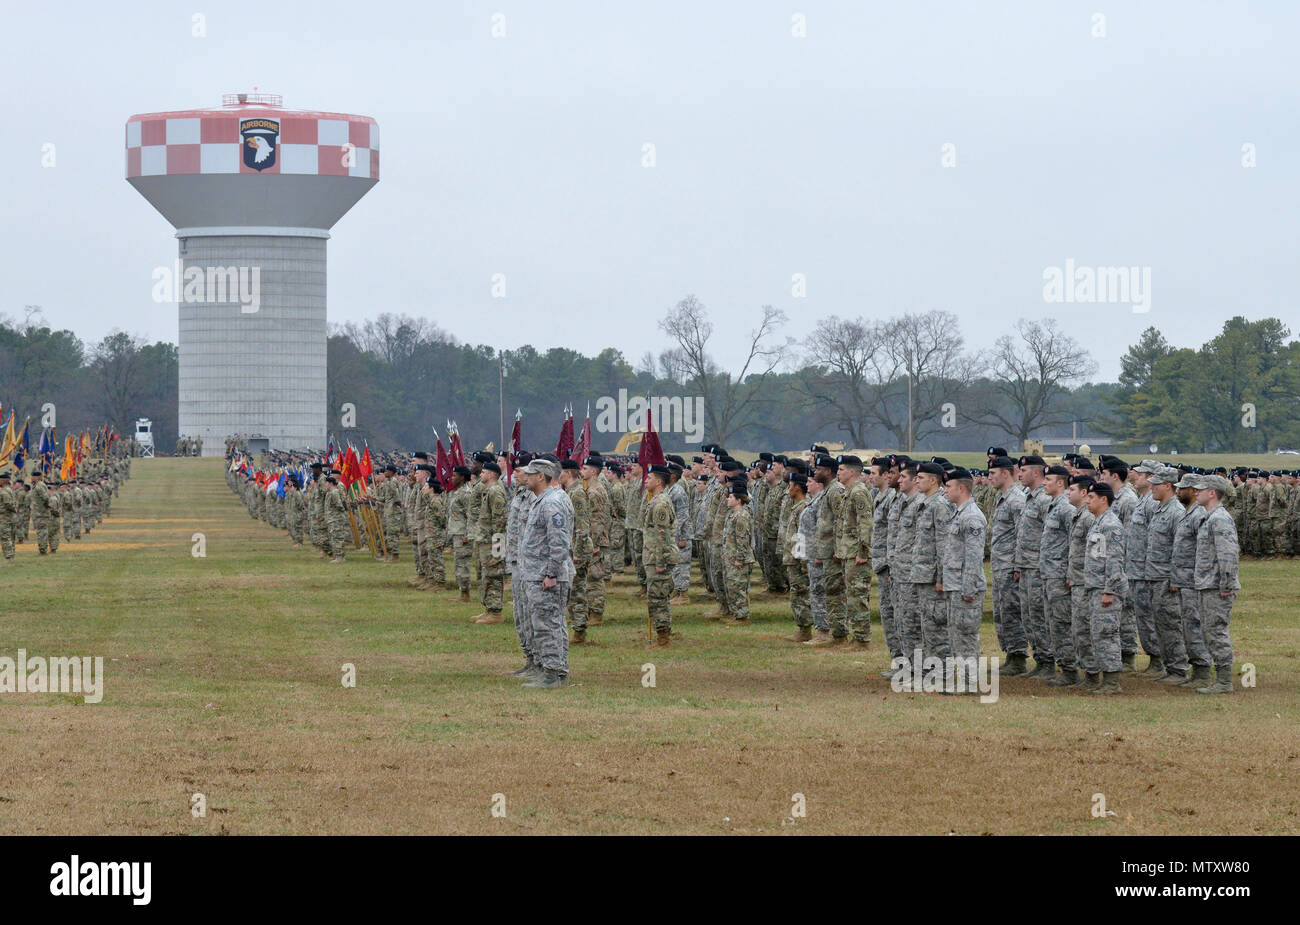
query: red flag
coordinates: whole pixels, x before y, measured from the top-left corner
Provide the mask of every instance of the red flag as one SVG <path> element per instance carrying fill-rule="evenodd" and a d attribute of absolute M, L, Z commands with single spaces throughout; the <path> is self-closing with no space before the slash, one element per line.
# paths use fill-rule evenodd
<path fill-rule="evenodd" d="M 571 454 L 574 448 L 574 426 L 571 412 L 566 407 L 566 417 L 562 426 L 555 453 L 556 457 L 561 461 L 572 458 Z"/>
<path fill-rule="evenodd" d="M 591 447 L 591 425 L 588 408 L 588 414 L 584 424 L 584 427 L 575 447 L 571 458 L 575 459 L 581 464 L 590 453 Z"/>
<path fill-rule="evenodd" d="M 360 464 L 353 447 L 349 445 L 346 453 L 342 454 L 342 459 L 339 467 L 340 471 L 340 480 L 345 490 L 350 490 L 352 484 L 360 479 Z"/>
<path fill-rule="evenodd" d="M 373 465 L 371 455 L 367 444 L 365 448 L 359 464 L 359 469 L 361 477 L 366 480 L 371 478 L 373 471 Z"/>
<path fill-rule="evenodd" d="M 507 474 L 507 485 L 512 484 L 512 477 L 516 455 L 520 452 L 522 440 L 522 416 L 521 411 L 517 410 L 516 417 L 505 455 Z"/>
<path fill-rule="evenodd" d="M 463 451 L 463 447 L 459 435 L 458 428 L 453 424 L 450 433 L 450 444 L 449 453 L 452 466 L 460 466 L 465 465 L 465 459 Z"/>
<path fill-rule="evenodd" d="M 641 442 L 638 454 L 638 462 L 642 469 L 642 479 L 643 485 L 650 465 L 664 466 L 666 462 L 657 433 L 653 430 L 652 412 L 647 408 L 646 430 Z"/>
<path fill-rule="evenodd" d="M 439 436 L 436 447 L 435 475 L 445 490 L 451 490 L 453 465 L 450 457 L 444 448 Z"/>

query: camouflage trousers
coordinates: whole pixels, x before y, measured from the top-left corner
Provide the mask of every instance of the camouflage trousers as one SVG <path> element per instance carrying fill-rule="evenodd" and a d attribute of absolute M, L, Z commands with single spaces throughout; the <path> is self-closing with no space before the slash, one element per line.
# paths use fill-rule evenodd
<path fill-rule="evenodd" d="M 688 593 L 690 581 L 691 557 L 692 551 L 690 542 L 688 541 L 685 548 L 678 548 L 677 553 L 677 561 L 672 571 L 672 583 L 674 591 L 680 593 Z"/>
<path fill-rule="evenodd" d="M 1036 569 L 1026 569 L 1019 572 L 1020 597 L 1022 622 L 1028 634 L 1031 649 L 1035 661 L 1051 661 L 1053 657 L 1045 612 L 1045 597 L 1042 579 Z"/>
<path fill-rule="evenodd" d="M 482 555 L 481 551 L 483 544 L 477 541 L 473 541 L 470 546 L 474 576 L 474 580 L 478 581 L 482 579 Z"/>
<path fill-rule="evenodd" d="M 948 655 L 955 659 L 978 660 L 980 653 L 980 629 L 982 620 L 983 596 L 979 594 L 973 602 L 963 601 L 960 591 L 945 591 L 947 615 L 947 631 Z"/>
<path fill-rule="evenodd" d="M 1123 599 L 1115 595 L 1109 607 L 1102 603 L 1103 593 L 1101 589 L 1093 588 L 1088 590 L 1090 614 L 1089 619 L 1091 640 L 1094 656 L 1098 671 L 1110 673 L 1119 672 L 1122 666 L 1121 635 L 1120 621 L 1123 608 Z"/>
<path fill-rule="evenodd" d="M 1014 580 L 1010 571 L 993 573 L 993 613 L 995 629 L 1000 648 L 1009 655 L 1026 655 L 1028 651 L 1028 644 L 1021 612 L 1020 587 Z"/>
<path fill-rule="evenodd" d="M 621 528 L 616 528 L 612 526 L 610 534 L 610 544 L 606 551 L 606 575 L 611 576 L 623 573 L 625 565 L 626 532 Z"/>
<path fill-rule="evenodd" d="M 588 611 L 591 616 L 602 617 L 606 606 L 606 577 L 605 566 L 608 547 L 597 547 L 590 560 L 587 572 L 587 588 L 586 592 Z"/>
<path fill-rule="evenodd" d="M 644 562 L 642 561 L 643 553 L 643 531 L 634 529 L 628 531 L 630 546 L 633 560 L 636 570 L 639 583 L 644 587 L 647 579 Z"/>
<path fill-rule="evenodd" d="M 437 583 L 446 583 L 445 542 L 431 538 L 426 541 L 427 551 L 427 577 Z"/>
<path fill-rule="evenodd" d="M 1123 655 L 1137 654 L 1138 649 L 1138 641 L 1137 624 L 1131 595 L 1124 599 L 1120 617 L 1120 642 Z"/>
<path fill-rule="evenodd" d="M 290 518 L 287 527 L 288 533 L 291 539 L 296 543 L 302 542 L 303 537 L 301 527 L 301 523 L 295 519 Z"/>
<path fill-rule="evenodd" d="M 920 619 L 921 642 L 920 646 L 924 657 L 934 657 L 945 659 L 951 655 L 950 642 L 948 603 L 946 592 L 937 591 L 934 583 L 916 583 L 914 587 L 917 600 Z"/>
<path fill-rule="evenodd" d="M 56 552 L 60 545 L 61 517 L 50 517 L 48 532 L 49 546 L 51 552 Z"/>
<path fill-rule="evenodd" d="M 1236 592 L 1232 592 L 1227 599 L 1221 598 L 1218 589 L 1200 590 L 1199 610 L 1203 627 L 1204 640 L 1216 669 L 1230 669 L 1233 663 L 1234 657 L 1229 631 L 1232 606 L 1236 597 Z"/>
<path fill-rule="evenodd" d="M 813 560 L 805 560 L 809 582 L 809 591 L 810 609 L 814 625 L 819 632 L 830 632 L 830 627 L 827 616 L 827 609 L 824 568 Z"/>
<path fill-rule="evenodd" d="M 798 561 L 785 566 L 788 587 L 793 615 L 797 627 L 812 627 L 813 621 L 809 593 L 809 581 L 807 564 L 802 561 Z"/>
<path fill-rule="evenodd" d="M 533 657 L 535 662 L 548 671 L 568 673 L 568 637 L 565 625 L 565 613 L 570 590 L 570 582 L 560 580 L 550 590 L 542 588 L 542 580 L 527 580 L 522 582 L 527 603 L 526 608 L 531 627 L 531 643 L 534 648 Z"/>
<path fill-rule="evenodd" d="M 567 607 L 570 623 L 574 631 L 585 631 L 588 623 L 587 581 L 588 577 L 588 567 L 585 561 L 580 562 L 575 560 L 575 575 L 572 580 L 567 599 Z"/>
<path fill-rule="evenodd" d="M 885 566 L 877 572 L 877 584 L 882 628 L 887 646 L 892 657 L 903 653 L 899 643 L 895 619 L 892 582 L 889 567 Z"/>
<path fill-rule="evenodd" d="M 528 584 L 515 575 L 511 575 L 512 601 L 512 612 L 517 635 L 521 649 L 527 657 L 535 659 L 534 655 L 535 649 L 533 639 L 533 627 L 527 608 L 527 596 L 524 588 Z"/>
<path fill-rule="evenodd" d="M 1139 579 L 1130 579 L 1130 597 L 1132 601 L 1132 610 L 1136 627 L 1142 650 L 1149 655 L 1159 656 L 1161 651 L 1156 626 L 1156 608 L 1153 582 Z"/>
<path fill-rule="evenodd" d="M 1188 673 L 1190 666 L 1182 625 L 1180 595 L 1170 591 L 1167 580 L 1151 581 L 1151 603 L 1154 610 L 1155 628 L 1161 658 L 1166 669 L 1182 674 Z"/>
<path fill-rule="evenodd" d="M 668 602 L 672 592 L 672 574 L 666 569 L 661 575 L 652 568 L 647 571 L 647 582 L 646 589 L 649 614 L 655 633 L 667 633 L 671 631 L 671 614 Z"/>
<path fill-rule="evenodd" d="M 869 642 L 871 635 L 870 604 L 870 592 L 872 571 L 869 563 L 857 563 L 853 558 L 844 561 L 846 607 L 853 638 L 858 641 Z"/>
<path fill-rule="evenodd" d="M 1206 644 L 1200 613 L 1200 604 L 1199 591 L 1181 587 L 1178 593 L 1180 606 L 1180 616 L 1185 646 L 1191 665 L 1201 667 L 1207 667 L 1213 664 L 1209 649 Z"/>
<path fill-rule="evenodd" d="M 11 518 L 0 524 L 0 546 L 3 550 L 3 554 L 6 559 L 13 559 L 15 556 L 15 532 Z"/>
<path fill-rule="evenodd" d="M 1045 616 L 1048 628 L 1050 649 L 1056 662 L 1064 672 L 1077 670 L 1077 656 L 1074 643 L 1071 593 L 1064 578 L 1049 577 L 1043 579 L 1045 606 Z"/>
<path fill-rule="evenodd" d="M 841 560 L 829 558 L 823 561 L 824 577 L 827 617 L 833 636 L 838 638 L 847 637 L 850 630 L 848 605 L 845 581 L 845 563 Z"/>
<path fill-rule="evenodd" d="M 454 573 L 457 585 L 460 591 L 467 592 L 470 587 L 470 564 L 473 553 L 473 546 L 465 535 L 456 535 L 452 537 L 453 547 Z"/>
<path fill-rule="evenodd" d="M 341 516 L 328 522 L 329 536 L 329 547 L 328 551 L 333 558 L 345 558 L 349 527 L 348 521 Z"/>
<path fill-rule="evenodd" d="M 400 519 L 390 518 L 384 520 L 383 524 L 386 553 L 395 559 L 399 558 L 400 542 L 402 527 Z"/>
<path fill-rule="evenodd" d="M 425 579 L 430 577 L 428 539 L 422 526 L 417 526 L 412 537 L 416 575 Z"/>
<path fill-rule="evenodd" d="M 482 595 L 482 602 L 486 612 L 491 613 L 500 613 L 505 605 L 503 600 L 505 567 L 504 559 L 494 559 L 491 555 L 491 546 L 487 544 L 481 544 L 481 569 L 484 580 L 484 585 Z"/>
<path fill-rule="evenodd" d="M 1092 645 L 1089 596 L 1087 590 L 1081 586 L 1073 586 L 1070 590 L 1071 614 L 1071 627 L 1076 666 L 1089 674 L 1095 674 L 1099 672 Z"/>
<path fill-rule="evenodd" d="M 764 536 L 765 555 L 769 571 L 769 589 L 780 593 L 788 590 L 788 575 L 785 566 L 782 561 L 782 556 L 776 535 Z"/>
<path fill-rule="evenodd" d="M 922 586 L 912 582 L 896 582 L 893 587 L 895 592 L 894 606 L 895 610 L 895 627 L 904 656 L 910 658 L 913 652 L 923 648 L 923 617 L 919 590 Z"/>
<path fill-rule="evenodd" d="M 750 616 L 749 603 L 750 577 L 752 562 L 747 562 L 740 566 L 736 566 L 730 561 L 724 561 L 723 576 L 726 586 L 727 609 L 733 620 L 748 620 Z"/>
<path fill-rule="evenodd" d="M 58 536 L 57 521 L 48 517 L 38 517 L 35 521 L 37 541 L 39 552 L 45 553 L 48 549 L 58 549 Z"/>
<path fill-rule="evenodd" d="M 715 596 L 719 603 L 721 612 L 729 612 L 727 596 L 727 589 L 725 578 L 724 557 L 720 550 L 712 550 L 710 556 L 710 567 Z"/>
<path fill-rule="evenodd" d="M 705 588 L 710 594 L 714 593 L 712 574 L 709 565 L 709 545 L 703 540 L 697 539 L 692 542 L 695 549 L 695 559 L 699 563 L 702 581 Z"/>

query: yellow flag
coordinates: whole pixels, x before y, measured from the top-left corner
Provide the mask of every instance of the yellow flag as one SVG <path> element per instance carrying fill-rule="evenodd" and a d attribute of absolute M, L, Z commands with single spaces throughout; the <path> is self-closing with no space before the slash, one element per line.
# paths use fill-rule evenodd
<path fill-rule="evenodd" d="M 71 435 L 65 436 L 65 444 L 62 464 L 60 474 L 61 479 L 65 480 L 69 479 L 73 470 L 74 464 L 72 441 Z"/>

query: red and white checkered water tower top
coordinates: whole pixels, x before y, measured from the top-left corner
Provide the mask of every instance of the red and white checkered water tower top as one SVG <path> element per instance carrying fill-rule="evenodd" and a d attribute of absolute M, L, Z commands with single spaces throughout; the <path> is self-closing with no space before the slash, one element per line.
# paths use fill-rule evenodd
<path fill-rule="evenodd" d="M 278 226 L 327 230 L 379 180 L 379 128 L 371 117 L 331 112 L 285 110 L 280 95 L 254 92 L 224 95 L 221 107 L 132 115 L 126 123 L 126 179 L 177 228 Z"/>

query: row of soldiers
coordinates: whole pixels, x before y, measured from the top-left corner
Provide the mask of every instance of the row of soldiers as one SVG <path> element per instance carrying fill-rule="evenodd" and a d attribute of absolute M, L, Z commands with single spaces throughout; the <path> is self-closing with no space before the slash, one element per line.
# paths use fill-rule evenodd
<path fill-rule="evenodd" d="M 40 466 L 34 466 L 25 480 L 20 472 L 0 469 L 0 547 L 6 561 L 15 559 L 17 545 L 28 541 L 34 528 L 39 556 L 57 553 L 61 540 L 75 541 L 88 534 L 110 514 L 112 499 L 117 496 L 121 485 L 130 475 L 130 458 L 113 456 L 103 460 L 92 460 L 85 465 L 81 476 L 64 480 L 56 478 L 46 479 Z"/>
<path fill-rule="evenodd" d="M 201 436 L 181 436 L 176 440 L 175 455 L 179 457 L 198 457 L 202 455 L 202 449 L 203 441 Z"/>

